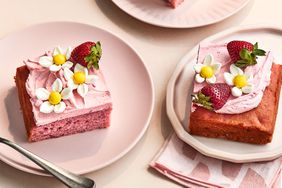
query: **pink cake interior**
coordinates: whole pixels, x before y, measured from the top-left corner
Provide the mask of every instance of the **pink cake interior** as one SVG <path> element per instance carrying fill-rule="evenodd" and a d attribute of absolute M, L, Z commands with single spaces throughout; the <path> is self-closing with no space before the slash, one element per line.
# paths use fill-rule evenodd
<path fill-rule="evenodd" d="M 46 139 L 59 137 L 83 132 L 89 131 L 100 128 L 105 128 L 109 127 L 110 123 L 110 114 L 112 109 L 111 106 L 108 106 L 104 109 L 99 111 L 70 118 L 68 118 L 58 121 L 42 126 L 35 127 L 31 130 L 30 141 L 38 141 Z"/>

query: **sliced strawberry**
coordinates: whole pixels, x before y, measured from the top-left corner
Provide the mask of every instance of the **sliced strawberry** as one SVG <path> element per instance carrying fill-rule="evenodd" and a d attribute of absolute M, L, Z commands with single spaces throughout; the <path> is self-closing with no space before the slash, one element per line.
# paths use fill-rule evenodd
<path fill-rule="evenodd" d="M 231 93 L 231 90 L 229 85 L 225 83 L 215 83 L 217 84 L 208 85 L 204 87 L 195 95 L 193 95 L 193 102 L 209 110 L 217 110 L 223 107 L 224 105 L 227 101 Z"/>
<path fill-rule="evenodd" d="M 227 49 L 229 53 L 232 63 L 235 63 L 235 65 L 241 68 L 247 67 L 247 66 L 256 64 L 257 62 L 256 60 L 257 56 L 264 56 L 266 52 L 264 50 L 260 49 L 258 49 L 258 43 L 255 43 L 254 45 L 248 42 L 244 41 L 237 41 L 236 40 L 229 42 L 227 45 Z"/>
<path fill-rule="evenodd" d="M 90 68 L 92 67 L 96 69 L 99 69 L 99 61 L 101 57 L 102 53 L 101 45 L 100 42 L 95 43 L 95 42 L 88 41 L 81 44 L 74 49 L 71 54 L 70 60 L 75 63 L 78 63 L 88 68 Z"/>

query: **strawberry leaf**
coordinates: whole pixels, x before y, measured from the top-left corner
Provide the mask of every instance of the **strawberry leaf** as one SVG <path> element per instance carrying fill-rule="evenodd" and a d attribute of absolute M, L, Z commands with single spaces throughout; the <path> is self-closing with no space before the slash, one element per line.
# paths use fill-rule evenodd
<path fill-rule="evenodd" d="M 97 51 L 96 46 L 94 46 L 91 48 L 91 52 L 95 54 L 98 54 L 98 49 Z"/>
<path fill-rule="evenodd" d="M 250 60 L 251 59 L 251 55 L 249 51 L 247 49 L 243 48 L 239 53 L 241 59 L 246 60 Z"/>
<path fill-rule="evenodd" d="M 244 68 L 244 67 L 248 66 L 248 61 L 244 60 L 238 60 L 235 64 L 236 66 L 240 68 Z"/>
<path fill-rule="evenodd" d="M 254 46 L 254 50 L 258 49 L 258 43 L 257 42 L 252 46 Z"/>
<path fill-rule="evenodd" d="M 211 102 L 210 101 L 210 97 L 204 95 L 203 93 L 199 92 L 198 94 L 194 95 L 192 95 L 192 102 L 193 102 L 209 110 L 213 110 L 213 106 Z"/>
<path fill-rule="evenodd" d="M 256 49 L 253 51 L 253 55 L 254 54 L 257 56 L 265 56 L 266 52 L 264 50 L 260 49 Z"/>
<path fill-rule="evenodd" d="M 265 56 L 266 52 L 264 50 L 260 49 L 258 49 L 258 43 L 255 43 L 253 46 L 253 51 L 250 51 L 245 48 L 242 48 L 239 53 L 240 58 L 239 60 L 235 62 L 235 65 L 240 68 L 244 68 L 248 66 L 257 64 L 257 60 L 256 62 L 257 56 Z"/>
<path fill-rule="evenodd" d="M 92 66 L 92 64 L 88 63 L 87 66 L 87 67 L 89 70 Z"/>
<path fill-rule="evenodd" d="M 98 62 L 97 62 L 93 64 L 93 66 L 97 71 L 99 68 L 99 66 Z"/>
<path fill-rule="evenodd" d="M 89 70 L 92 66 L 93 68 L 98 70 L 99 68 L 99 61 L 101 57 L 102 53 L 101 45 L 99 41 L 95 44 L 95 45 L 91 47 L 91 51 L 89 55 L 84 58 L 84 59 L 88 64 L 87 63 L 87 67 Z"/>
<path fill-rule="evenodd" d="M 98 53 L 102 55 L 102 51 L 100 42 L 97 42 L 96 47 L 96 48 L 98 51 Z"/>
<path fill-rule="evenodd" d="M 86 62 L 90 62 L 92 59 L 92 57 L 90 56 L 86 56 L 85 59 Z"/>

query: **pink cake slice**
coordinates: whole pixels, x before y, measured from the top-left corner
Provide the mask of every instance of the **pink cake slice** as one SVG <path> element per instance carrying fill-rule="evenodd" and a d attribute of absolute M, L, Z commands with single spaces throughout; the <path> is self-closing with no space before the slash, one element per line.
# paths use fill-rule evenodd
<path fill-rule="evenodd" d="M 185 0 L 168 0 L 169 5 L 173 8 L 175 8 L 183 2 Z"/>
<path fill-rule="evenodd" d="M 189 125 L 187 129 L 190 134 L 213 138 L 221 138 L 234 141 L 256 144 L 266 144 L 271 142 L 275 127 L 278 110 L 279 101 L 282 79 L 281 80 L 282 66 L 274 63 L 274 57 L 272 51 L 267 51 L 264 56 L 257 57 L 255 65 L 248 66 L 236 75 L 252 75 L 251 83 L 253 84 L 253 89 L 248 93 L 243 93 L 239 96 L 230 95 L 227 100 L 221 108 L 209 110 L 195 101 L 192 102 L 189 120 Z M 209 87 L 216 84 L 226 84 L 228 88 L 224 73 L 232 72 L 230 68 L 233 64 L 227 48 L 228 43 L 207 43 L 205 42 L 200 44 L 197 60 L 198 64 L 204 63 L 206 57 L 213 57 L 213 63 L 220 63 L 221 67 L 216 76 L 216 81 L 212 84 L 205 81 L 205 82 L 200 83 L 196 81 L 196 75 L 193 84 L 193 95 L 202 92 L 203 87 Z M 229 86 L 231 88 L 236 86 L 232 80 L 233 85 Z"/>
<path fill-rule="evenodd" d="M 43 56 L 30 60 L 25 61 L 25 66 L 17 68 L 15 79 L 16 85 L 18 89 L 18 94 L 27 133 L 28 140 L 32 142 L 79 133 L 101 128 L 106 128 L 110 126 L 110 116 L 112 109 L 112 103 L 111 96 L 106 84 L 103 74 L 101 70 L 91 69 L 81 66 L 76 67 L 77 63 L 73 63 L 72 67 L 68 68 L 69 72 L 72 72 L 73 76 L 68 78 L 64 67 L 57 71 L 53 71 L 47 67 L 42 66 L 40 62 Z M 85 71 L 83 83 L 75 83 L 75 74 L 76 68 L 81 77 L 81 70 Z M 37 93 L 43 89 L 48 92 L 47 97 L 43 98 Z M 73 88 L 70 85 L 70 79 L 73 79 L 73 83 L 81 86 L 82 90 L 78 91 L 79 87 Z M 55 91 L 61 96 L 59 97 L 52 98 L 51 95 Z M 44 55 L 44 57 L 52 57 L 49 52 Z M 44 108 L 44 104 L 48 103 L 47 107 Z M 59 100 L 55 105 L 54 100 Z M 68 90 L 69 95 L 64 94 Z M 58 84 L 54 88 L 54 83 Z M 53 105 L 53 109 L 49 107 Z M 86 83 L 86 77 L 88 80 Z"/>
<path fill-rule="evenodd" d="M 110 116 L 112 109 L 112 103 L 109 101 L 101 105 L 97 108 L 87 113 L 76 116 L 70 117 L 63 119 L 58 119 L 46 124 L 37 126 L 34 119 L 34 115 L 32 109 L 32 105 L 30 101 L 30 97 L 26 90 L 26 81 L 28 77 L 29 73 L 27 66 L 23 66 L 18 68 L 17 69 L 15 79 L 22 111 L 28 138 L 28 140 L 32 142 L 69 135 L 89 131 L 100 128 L 106 128 L 110 126 Z M 110 100 L 110 96 L 108 92 L 108 97 Z"/>

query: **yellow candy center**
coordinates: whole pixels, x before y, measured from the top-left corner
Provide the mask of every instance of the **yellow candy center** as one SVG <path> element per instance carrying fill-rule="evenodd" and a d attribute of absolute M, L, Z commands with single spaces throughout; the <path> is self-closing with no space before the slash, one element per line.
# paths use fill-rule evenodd
<path fill-rule="evenodd" d="M 213 76 L 214 72 L 212 68 L 213 67 L 208 66 L 204 66 L 203 68 L 202 66 L 200 73 L 201 77 L 206 78 L 211 78 Z"/>
<path fill-rule="evenodd" d="M 236 87 L 241 88 L 247 85 L 247 80 L 246 76 L 242 75 L 238 75 L 234 77 L 233 82 Z"/>
<path fill-rule="evenodd" d="M 66 58 L 65 55 L 61 54 L 56 54 L 58 55 L 53 56 L 53 62 L 57 65 L 61 65 L 65 63 L 66 62 Z"/>
<path fill-rule="evenodd" d="M 52 105 L 56 105 L 60 103 L 61 102 L 61 98 L 62 98 L 60 93 L 55 91 L 52 91 L 49 96 L 48 100 Z"/>
<path fill-rule="evenodd" d="M 73 79 L 76 84 L 83 84 L 85 82 L 86 78 L 85 73 L 83 72 L 75 72 L 73 76 Z"/>

